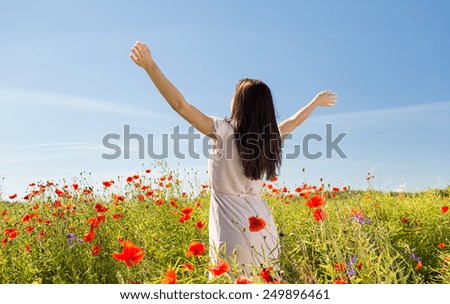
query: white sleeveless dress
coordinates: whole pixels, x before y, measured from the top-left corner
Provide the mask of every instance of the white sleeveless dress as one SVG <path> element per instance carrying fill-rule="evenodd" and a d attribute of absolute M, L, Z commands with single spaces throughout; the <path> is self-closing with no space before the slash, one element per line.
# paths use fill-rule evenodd
<path fill-rule="evenodd" d="M 214 264 L 219 258 L 224 259 L 231 264 L 235 263 L 244 274 L 251 275 L 251 268 L 259 269 L 270 266 L 277 270 L 279 255 L 279 236 L 270 209 L 259 193 L 262 188 L 263 180 L 251 180 L 244 175 L 244 169 L 238 156 L 233 127 L 223 119 L 212 116 L 214 124 L 214 130 L 217 140 L 213 140 L 214 147 L 213 156 L 208 159 L 208 172 L 211 191 L 209 225 L 210 258 Z M 258 232 L 250 232 L 249 227 L 249 219 L 252 215 L 265 220 L 266 226 Z"/>

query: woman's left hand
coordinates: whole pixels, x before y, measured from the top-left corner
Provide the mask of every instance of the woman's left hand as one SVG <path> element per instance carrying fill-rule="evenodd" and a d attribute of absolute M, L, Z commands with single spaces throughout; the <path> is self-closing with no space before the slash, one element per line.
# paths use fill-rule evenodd
<path fill-rule="evenodd" d="M 154 64 L 153 58 L 152 58 L 150 50 L 147 45 L 144 44 L 138 41 L 137 41 L 133 47 L 131 48 L 132 52 L 132 54 L 130 54 L 130 58 L 139 66 L 145 69 L 149 68 L 150 66 Z"/>

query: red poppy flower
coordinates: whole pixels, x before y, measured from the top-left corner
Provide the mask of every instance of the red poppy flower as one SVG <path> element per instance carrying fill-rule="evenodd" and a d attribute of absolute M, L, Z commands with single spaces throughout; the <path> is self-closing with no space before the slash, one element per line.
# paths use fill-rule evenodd
<path fill-rule="evenodd" d="M 423 267 L 422 262 L 421 264 L 420 262 L 416 264 L 415 268 L 420 269 Z"/>
<path fill-rule="evenodd" d="M 215 265 L 209 267 L 208 269 L 214 276 L 215 277 L 227 272 L 229 269 L 228 263 L 227 262 L 223 260 L 219 260 L 219 262 Z"/>
<path fill-rule="evenodd" d="M 77 183 L 73 183 L 75 184 L 72 184 L 72 186 L 75 191 L 78 190 L 79 186 Z"/>
<path fill-rule="evenodd" d="M 2 216 L 7 216 L 7 211 L 5 208 L 2 213 Z"/>
<path fill-rule="evenodd" d="M 249 279 L 245 277 L 238 277 L 235 282 L 235 284 L 253 284 L 253 282 Z"/>
<path fill-rule="evenodd" d="M 2 241 L 2 245 L 5 246 L 6 246 L 6 245 L 8 241 L 8 237 L 5 237 Z"/>
<path fill-rule="evenodd" d="M 200 230 L 200 229 L 204 228 L 205 224 L 201 221 L 200 220 L 196 222 L 195 227 Z"/>
<path fill-rule="evenodd" d="M 92 228 L 97 228 L 99 225 L 100 224 L 104 222 L 106 218 L 106 216 L 102 215 L 99 216 L 91 218 L 88 219 L 88 223 L 91 227 Z"/>
<path fill-rule="evenodd" d="M 310 208 L 316 208 L 324 204 L 324 201 L 322 197 L 314 196 L 308 200 L 307 205 Z"/>
<path fill-rule="evenodd" d="M 99 246 L 98 245 L 94 245 L 93 247 L 92 245 L 91 251 L 91 255 L 94 256 L 98 255 L 99 254 L 101 250 Z"/>
<path fill-rule="evenodd" d="M 270 284 L 279 284 L 279 281 L 272 277 L 271 273 L 272 269 L 272 267 L 267 267 L 269 268 L 263 268 L 260 273 L 260 275 L 263 279 L 265 283 Z"/>
<path fill-rule="evenodd" d="M 150 196 L 148 197 L 153 196 L 154 192 L 153 190 L 150 190 L 146 192 L 146 196 Z"/>
<path fill-rule="evenodd" d="M 24 223 L 30 221 L 32 217 L 31 216 L 30 214 L 25 214 L 22 219 L 23 224 Z"/>
<path fill-rule="evenodd" d="M 123 247 L 123 248 L 121 253 L 115 252 L 112 255 L 115 259 L 120 261 L 124 261 L 129 268 L 133 265 L 131 264 L 137 265 L 144 257 L 144 251 L 139 247 L 134 245 L 131 241 L 126 240 L 121 242 Z"/>
<path fill-rule="evenodd" d="M 339 272 L 344 272 L 345 270 L 345 265 L 341 263 L 337 264 L 334 265 L 335 270 L 337 270 Z"/>
<path fill-rule="evenodd" d="M 31 233 L 34 229 L 34 227 L 32 226 L 28 226 L 27 230 L 26 228 L 26 233 Z"/>
<path fill-rule="evenodd" d="M 161 205 L 165 202 L 164 201 L 163 199 L 158 199 L 156 200 L 155 201 L 155 205 Z"/>
<path fill-rule="evenodd" d="M 439 243 L 441 244 L 437 245 L 437 248 L 441 249 L 445 247 L 445 244 L 443 243 Z"/>
<path fill-rule="evenodd" d="M 262 230 L 266 225 L 266 224 L 265 220 L 259 217 L 258 217 L 253 216 L 248 219 L 249 221 L 249 230 L 252 232 L 256 232 Z"/>
<path fill-rule="evenodd" d="M 25 247 L 25 251 L 28 252 L 32 251 L 31 250 L 30 244 L 27 244 L 23 247 Z"/>
<path fill-rule="evenodd" d="M 111 186 L 112 185 L 111 181 L 102 181 L 102 184 L 107 188 Z"/>
<path fill-rule="evenodd" d="M 105 207 L 101 204 L 99 203 L 95 205 L 95 210 L 96 208 L 97 212 L 101 212 L 100 213 L 108 211 L 108 208 Z"/>
<path fill-rule="evenodd" d="M 194 267 L 192 264 L 188 263 L 184 264 L 180 267 L 187 269 L 189 272 L 193 271 Z"/>
<path fill-rule="evenodd" d="M 334 284 L 349 284 L 347 282 L 339 279 L 338 279 L 334 281 Z"/>
<path fill-rule="evenodd" d="M 190 215 L 193 211 L 193 209 L 189 207 L 188 207 L 181 209 L 181 212 L 185 214 Z"/>
<path fill-rule="evenodd" d="M 175 284 L 177 283 L 176 276 L 176 271 L 171 269 L 169 270 L 167 270 L 165 277 L 162 279 L 161 284 Z"/>
<path fill-rule="evenodd" d="M 118 218 L 123 218 L 124 216 L 124 214 L 116 214 L 118 213 L 115 214 L 111 217 L 115 220 L 120 219 Z"/>
<path fill-rule="evenodd" d="M 13 195 L 9 195 L 9 199 L 12 199 L 10 200 L 17 198 L 17 194 L 11 194 Z"/>
<path fill-rule="evenodd" d="M 321 209 L 317 209 L 313 211 L 313 216 L 315 220 L 319 222 L 322 221 L 328 217 L 327 213 L 323 210 Z"/>
<path fill-rule="evenodd" d="M 9 238 L 12 239 L 16 238 L 18 234 L 18 232 L 15 228 L 9 235 Z"/>
<path fill-rule="evenodd" d="M 151 169 L 146 169 L 145 171 L 146 173 L 150 173 L 151 171 Z"/>
<path fill-rule="evenodd" d="M 138 197 L 139 201 L 145 201 L 145 198 L 143 194 L 138 194 Z"/>
<path fill-rule="evenodd" d="M 170 203 L 170 205 L 174 207 L 174 208 L 178 208 L 178 207 L 177 203 L 173 200 L 171 200 Z"/>
<path fill-rule="evenodd" d="M 183 224 L 186 221 L 190 219 L 190 215 L 188 214 L 182 213 L 180 216 L 179 220 L 178 221 L 178 222 Z"/>
<path fill-rule="evenodd" d="M 408 219 L 404 217 L 403 216 L 402 221 L 403 223 L 407 223 L 408 221 Z"/>
<path fill-rule="evenodd" d="M 126 181 L 127 183 L 131 183 L 133 181 L 133 177 L 132 176 L 128 176 L 130 177 L 127 177 Z"/>
<path fill-rule="evenodd" d="M 188 251 L 186 253 L 186 257 L 197 256 L 202 256 L 205 249 L 204 244 L 194 241 L 193 243 L 192 241 L 188 247 Z"/>
<path fill-rule="evenodd" d="M 88 233 L 84 234 L 84 242 L 91 242 L 95 237 L 95 232 L 93 227 L 91 227 L 90 231 Z"/>
<path fill-rule="evenodd" d="M 56 187 L 55 192 L 58 196 L 59 197 L 61 197 L 64 193 L 65 192 L 61 190 L 57 188 Z"/>
<path fill-rule="evenodd" d="M 447 206 L 443 206 L 441 209 L 442 213 L 446 213 L 449 209 L 449 207 Z"/>

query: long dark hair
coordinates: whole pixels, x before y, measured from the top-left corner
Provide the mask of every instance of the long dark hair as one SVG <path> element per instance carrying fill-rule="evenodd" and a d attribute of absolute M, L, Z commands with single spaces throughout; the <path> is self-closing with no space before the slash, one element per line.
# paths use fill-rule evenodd
<path fill-rule="evenodd" d="M 276 120 L 275 110 L 272 95 L 268 86 L 260 80 L 249 79 L 247 78 L 239 81 L 234 94 L 231 117 L 226 119 L 229 123 L 233 122 L 238 153 L 244 169 L 244 175 L 252 180 L 262 179 L 266 174 L 266 179 L 271 179 L 278 175 L 282 156 L 281 139 Z"/>

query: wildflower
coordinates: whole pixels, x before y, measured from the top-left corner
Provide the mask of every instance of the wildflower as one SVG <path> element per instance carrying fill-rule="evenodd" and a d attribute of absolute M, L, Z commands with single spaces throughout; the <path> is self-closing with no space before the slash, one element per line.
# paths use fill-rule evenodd
<path fill-rule="evenodd" d="M 190 219 L 190 215 L 185 213 L 182 213 L 180 216 L 179 220 L 178 221 L 178 222 L 183 224 L 186 221 Z"/>
<path fill-rule="evenodd" d="M 203 244 L 199 242 L 194 241 L 193 243 L 192 241 L 188 247 L 188 251 L 186 253 L 186 257 L 197 256 L 202 256 L 205 249 Z"/>
<path fill-rule="evenodd" d="M 100 224 L 105 221 L 106 217 L 103 215 L 101 215 L 96 217 L 90 218 L 88 219 L 88 223 L 91 227 L 92 228 L 98 228 L 99 224 Z"/>
<path fill-rule="evenodd" d="M 252 232 L 256 232 L 262 230 L 266 225 L 266 224 L 265 220 L 259 217 L 258 217 L 253 216 L 248 219 L 249 221 L 249 230 Z"/>
<path fill-rule="evenodd" d="M 423 268 L 423 266 L 421 262 L 420 262 L 416 264 L 415 268 L 419 269 Z"/>
<path fill-rule="evenodd" d="M 338 279 L 334 281 L 334 284 L 349 284 L 347 282 L 340 279 Z"/>
<path fill-rule="evenodd" d="M 307 203 L 307 206 L 312 209 L 312 208 L 316 208 L 322 205 L 324 205 L 324 201 L 323 198 L 317 196 L 313 196 L 315 197 L 310 198 Z"/>
<path fill-rule="evenodd" d="M 141 202 L 145 201 L 145 198 L 143 194 L 138 194 L 138 197 L 139 201 L 143 201 Z"/>
<path fill-rule="evenodd" d="M 223 260 L 219 260 L 219 261 L 216 265 L 208 267 L 208 271 L 210 271 L 214 276 L 215 277 L 227 272 L 229 269 L 228 263 L 227 262 Z"/>
<path fill-rule="evenodd" d="M 91 255 L 93 256 L 97 256 L 100 252 L 101 250 L 99 246 L 98 245 L 94 245 L 93 247 L 92 245 L 91 251 Z"/>
<path fill-rule="evenodd" d="M 194 267 L 193 265 L 189 263 L 186 263 L 180 266 L 185 269 L 186 269 L 190 272 L 193 271 Z"/>
<path fill-rule="evenodd" d="M 108 208 L 104 207 L 102 204 L 98 203 L 95 205 L 95 209 L 98 210 L 96 211 L 102 213 L 108 211 Z"/>
<path fill-rule="evenodd" d="M 130 241 L 127 240 L 123 241 L 119 240 L 122 244 L 123 248 L 121 253 L 115 252 L 112 255 L 115 259 L 120 261 L 124 261 L 128 267 L 131 267 L 133 263 L 134 264 L 137 265 L 144 257 L 144 252 L 141 247 L 136 246 Z"/>
<path fill-rule="evenodd" d="M 133 181 L 133 177 L 132 176 L 128 176 L 130 177 L 127 177 L 126 181 L 127 183 L 131 183 Z"/>
<path fill-rule="evenodd" d="M 279 282 L 279 281 L 273 278 L 271 274 L 272 268 L 273 267 L 267 267 L 269 268 L 264 268 L 260 271 L 260 275 L 263 279 L 265 283 L 270 284 L 278 284 Z"/>
<path fill-rule="evenodd" d="M 17 198 L 17 194 L 11 194 L 13 195 L 9 195 L 9 199 L 12 199 L 10 200 L 15 199 Z"/>
<path fill-rule="evenodd" d="M 403 216 L 402 221 L 403 223 L 407 223 L 408 221 L 408 219 L 404 217 Z"/>
<path fill-rule="evenodd" d="M 200 220 L 195 223 L 195 227 L 200 230 L 200 229 L 204 228 L 205 224 L 201 221 Z"/>
<path fill-rule="evenodd" d="M 321 209 L 317 209 L 313 211 L 313 216 L 316 222 L 317 221 L 319 222 L 322 221 L 328 217 L 327 213 L 325 213 L 327 212 Z"/>
<path fill-rule="evenodd" d="M 443 206 L 441 209 L 442 213 L 446 213 L 449 209 L 449 207 L 447 206 Z"/>
<path fill-rule="evenodd" d="M 75 191 L 78 190 L 79 185 L 77 183 L 73 183 L 75 184 L 72 184 L 72 186 Z"/>
<path fill-rule="evenodd" d="M 27 244 L 23 247 L 25 247 L 25 250 L 28 254 L 31 250 L 30 244 Z"/>
<path fill-rule="evenodd" d="M 151 169 L 146 169 L 145 172 L 147 173 L 151 173 Z"/>
<path fill-rule="evenodd" d="M 445 244 L 443 243 L 439 243 L 441 244 L 437 245 L 437 248 L 441 249 L 445 247 Z"/>
<path fill-rule="evenodd" d="M 2 241 L 2 245 L 5 246 L 6 246 L 6 245 L 8 241 L 8 237 L 5 237 Z"/>
<path fill-rule="evenodd" d="M 238 277 L 235 282 L 235 284 L 253 284 L 253 282 L 249 279 L 245 277 Z"/>
<path fill-rule="evenodd" d="M 93 227 L 91 227 L 90 231 L 88 233 L 84 234 L 84 242 L 91 242 L 95 237 L 95 232 Z"/>
<path fill-rule="evenodd" d="M 116 214 L 118 213 L 115 214 L 111 217 L 115 220 L 120 219 L 118 218 L 123 218 L 124 216 L 123 212 L 122 214 Z"/>
<path fill-rule="evenodd" d="M 107 188 L 108 188 L 115 182 L 111 181 L 102 181 L 102 184 Z"/>
<path fill-rule="evenodd" d="M 32 226 L 28 226 L 26 230 L 25 229 L 26 233 L 31 233 L 34 229 L 34 227 Z"/>
<path fill-rule="evenodd" d="M 167 270 L 165 277 L 162 279 L 161 284 L 175 284 L 177 283 L 176 276 L 176 271 L 171 269 L 169 270 Z"/>
<path fill-rule="evenodd" d="M 335 270 L 337 270 L 339 272 L 344 272 L 345 270 L 345 265 L 341 263 L 337 264 L 334 265 Z"/>
<path fill-rule="evenodd" d="M 181 212 L 185 214 L 190 215 L 193 211 L 193 209 L 189 207 L 188 207 L 181 209 Z"/>
<path fill-rule="evenodd" d="M 421 258 L 417 256 L 413 253 L 411 253 L 410 256 L 411 258 L 416 260 L 420 262 L 421 260 Z"/>

